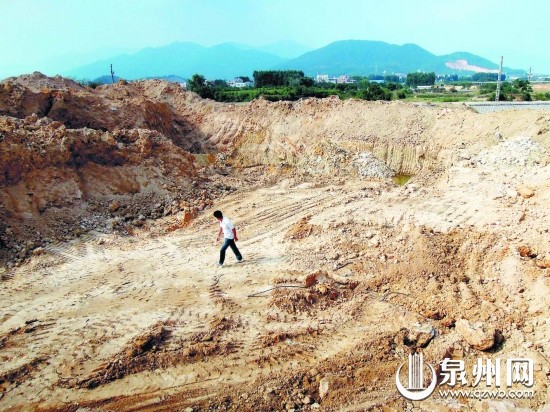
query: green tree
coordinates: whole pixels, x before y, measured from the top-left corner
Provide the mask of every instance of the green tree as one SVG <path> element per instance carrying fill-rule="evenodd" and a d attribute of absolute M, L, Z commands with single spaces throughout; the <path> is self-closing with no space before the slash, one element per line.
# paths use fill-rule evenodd
<path fill-rule="evenodd" d="M 309 77 L 302 77 L 304 78 L 300 79 L 300 83 L 301 85 L 306 87 L 310 87 L 314 86 L 314 82 L 313 78 Z"/>
<path fill-rule="evenodd" d="M 406 83 L 412 87 L 434 85 L 436 76 L 434 72 L 426 73 L 421 73 L 417 72 L 415 73 L 411 73 L 407 74 L 407 79 Z"/>
<path fill-rule="evenodd" d="M 392 83 L 400 83 L 400 77 L 397 75 L 385 75 L 384 77 L 384 81 L 387 83 L 391 82 Z"/>
<path fill-rule="evenodd" d="M 533 91 L 530 83 L 528 80 L 516 79 L 512 84 L 513 88 L 517 90 L 518 92 L 522 94 L 522 99 L 525 101 L 532 101 L 532 93 Z"/>
<path fill-rule="evenodd" d="M 217 79 L 212 82 L 212 84 L 213 86 L 219 88 L 227 87 L 227 84 L 225 80 L 219 79 Z"/>
<path fill-rule="evenodd" d="M 254 71 L 253 75 L 254 81 L 256 87 L 269 87 L 292 86 L 296 86 L 300 85 L 302 81 L 305 77 L 303 71 L 291 70 L 281 71 L 272 70 L 268 71 Z"/>
<path fill-rule="evenodd" d="M 206 81 L 205 77 L 199 74 L 194 74 L 189 81 L 189 90 L 199 93 L 199 92 L 202 88 L 206 86 Z"/>

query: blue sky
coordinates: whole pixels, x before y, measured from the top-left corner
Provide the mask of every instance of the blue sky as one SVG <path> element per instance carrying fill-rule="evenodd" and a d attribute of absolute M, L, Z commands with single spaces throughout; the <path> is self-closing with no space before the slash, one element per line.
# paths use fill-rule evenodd
<path fill-rule="evenodd" d="M 467 51 L 497 62 L 503 54 L 505 66 L 528 70 L 531 66 L 535 73 L 550 74 L 550 0 L 533 0 L 526 2 L 502 0 L 281 0 L 0 0 L 0 78 L 39 70 L 51 75 L 103 58 L 148 47 L 162 46 L 177 41 L 191 41 L 207 46 L 227 42 L 234 42 L 259 46 L 283 40 L 291 40 L 313 48 L 321 47 L 337 40 L 350 39 L 377 40 L 395 44 L 414 43 L 438 55 L 459 51 Z"/>

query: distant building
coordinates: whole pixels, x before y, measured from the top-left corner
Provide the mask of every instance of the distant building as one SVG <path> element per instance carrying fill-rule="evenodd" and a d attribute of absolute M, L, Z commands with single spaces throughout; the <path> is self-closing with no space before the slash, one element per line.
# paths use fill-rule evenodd
<path fill-rule="evenodd" d="M 347 75 L 342 75 L 338 77 L 336 83 L 341 84 L 351 84 L 356 82 L 356 80 L 352 79 Z"/>
<path fill-rule="evenodd" d="M 347 75 L 343 75 L 336 77 L 331 77 L 330 78 L 328 74 L 317 74 L 315 81 L 318 83 L 325 83 L 346 84 L 354 83 L 357 81 L 353 79 L 352 79 Z"/>
<path fill-rule="evenodd" d="M 317 74 L 315 81 L 315 82 L 320 83 L 328 83 L 329 81 L 329 75 L 327 74 Z"/>
<path fill-rule="evenodd" d="M 231 87 L 235 87 L 240 88 L 249 87 L 253 86 L 253 82 L 247 81 L 243 81 L 243 79 L 239 78 L 235 78 L 235 79 L 228 81 L 227 84 Z"/>

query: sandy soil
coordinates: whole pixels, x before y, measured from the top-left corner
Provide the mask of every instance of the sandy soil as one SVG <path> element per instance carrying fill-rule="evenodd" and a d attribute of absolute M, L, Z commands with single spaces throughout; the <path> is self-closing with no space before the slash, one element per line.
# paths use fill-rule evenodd
<path fill-rule="evenodd" d="M 468 347 L 449 325 L 458 317 L 489 322 L 501 330 L 506 343 L 486 357 L 526 356 L 536 360 L 536 399 L 519 405 L 536 409 L 548 399 L 550 324 L 547 313 L 548 269 L 540 269 L 531 258 L 521 258 L 516 247 L 548 248 L 547 221 L 538 218 L 548 207 L 549 166 L 534 171 L 532 183 L 541 188 L 532 199 L 496 194 L 506 190 L 508 179 L 488 168 L 455 168 L 434 188 L 399 187 L 387 182 L 359 182 L 318 187 L 314 183 L 288 187 L 287 183 L 229 196 L 215 205 L 238 223 L 245 262 L 238 264 L 229 252 L 226 267 L 216 268 L 215 221 L 205 212 L 189 227 L 159 237 L 146 229 L 130 239 L 90 234 L 83 239 L 49 246 L 46 254 L 15 271 L 2 286 L 2 336 L 3 410 L 54 408 L 79 404 L 103 410 L 172 410 L 177 408 L 249 410 L 286 409 L 287 402 L 308 411 L 302 400 L 307 396 L 326 410 L 362 410 L 385 405 L 398 411 L 407 404 L 394 388 L 394 372 L 410 349 L 405 338 L 416 331 L 436 329 L 439 335 L 423 350 L 429 360 L 435 362 L 451 349 L 470 362 L 480 353 Z M 259 293 L 283 285 L 304 286 L 307 274 L 319 273 L 319 283 L 309 288 L 284 288 Z M 441 399 L 421 402 L 423 410 L 450 406 Z M 320 400 L 319 380 L 329 379 L 329 395 Z M 476 410 L 484 403 L 461 401 Z"/>
<path fill-rule="evenodd" d="M 6 181 L 0 185 L 0 250 L 12 264 L 0 267 L 0 410 L 125 411 L 402 411 L 480 411 L 547 410 L 550 398 L 550 322 L 548 304 L 550 286 L 550 115 L 528 110 L 481 115 L 459 105 L 427 105 L 310 99 L 294 103 L 257 101 L 244 105 L 224 105 L 201 100 L 165 83 L 152 81 L 89 91 L 62 79 L 34 75 L 0 84 L 0 163 Z M 476 359 L 532 358 L 534 365 L 533 399 L 448 399 L 436 393 L 421 402 L 406 401 L 396 390 L 396 372 L 411 353 L 420 351 L 434 367 L 445 357 L 465 362 L 469 383 Z M 238 264 L 230 250 L 224 268 L 216 267 L 219 245 L 214 242 L 218 228 L 211 212 L 219 208 L 237 224 L 244 261 Z M 75 231 L 63 218 L 78 211 L 96 230 Z M 52 232 L 49 240 L 20 250 L 26 235 L 40 240 L 36 221 Z M 28 113 L 43 106 L 56 121 Z M 414 176 L 404 185 L 397 185 L 391 174 Z M 119 181 L 139 182 L 141 186 L 122 191 Z M 113 147 L 125 162 L 109 162 Z M 106 218 L 118 224 L 108 231 L 103 223 Z M 109 129 L 124 120 L 124 129 Z M 20 153 L 29 158 L 20 168 Z"/>

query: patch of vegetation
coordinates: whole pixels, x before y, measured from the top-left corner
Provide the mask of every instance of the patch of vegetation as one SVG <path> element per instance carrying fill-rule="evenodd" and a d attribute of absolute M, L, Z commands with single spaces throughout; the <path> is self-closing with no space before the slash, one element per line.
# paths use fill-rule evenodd
<path fill-rule="evenodd" d="M 419 86 L 428 86 L 432 85 L 433 86 L 435 82 L 436 76 L 434 72 L 428 73 L 411 73 L 407 74 L 407 78 L 406 83 L 413 88 Z"/>
<path fill-rule="evenodd" d="M 402 89 L 402 85 L 398 83 L 390 83 L 386 85 L 381 85 L 364 79 L 354 83 L 321 83 L 315 84 L 311 78 L 307 77 L 300 71 L 265 71 L 261 72 L 255 71 L 254 76 L 256 87 L 246 87 L 242 88 L 228 87 L 226 83 L 222 81 L 207 82 L 203 75 L 197 74 L 193 75 L 188 84 L 189 90 L 196 92 L 202 97 L 222 102 L 246 102 L 261 97 L 271 101 L 278 101 L 282 100 L 293 101 L 307 97 L 325 98 L 331 96 L 337 96 L 342 99 L 355 98 L 365 100 L 389 100 L 400 98 L 397 92 Z"/>
<path fill-rule="evenodd" d="M 501 88 L 499 96 L 499 101 L 512 101 L 516 100 L 527 101 L 532 101 L 533 99 L 532 93 L 533 91 L 529 81 L 520 79 L 517 79 L 512 82 L 505 82 L 501 83 Z M 494 101 L 496 96 L 496 83 L 487 83 L 480 86 L 480 95 L 488 95 L 488 101 Z"/>
<path fill-rule="evenodd" d="M 475 74 L 471 76 L 472 81 L 477 82 L 486 82 L 497 81 L 498 79 L 498 73 L 475 73 Z M 506 76 L 503 72 L 501 75 L 501 79 L 502 81 L 506 80 Z"/>
<path fill-rule="evenodd" d="M 495 100 L 496 83 L 484 83 L 475 87 L 470 80 L 490 79 L 494 78 L 494 73 L 483 73 L 469 77 L 448 76 L 444 78 L 451 87 L 445 87 L 443 83 L 435 83 L 435 73 L 411 73 L 407 75 L 407 85 L 402 84 L 399 76 L 391 75 L 352 76 L 350 83 L 314 83 L 313 79 L 304 75 L 302 71 L 289 70 L 285 71 L 254 71 L 254 87 L 231 87 L 223 80 L 207 81 L 201 74 L 195 74 L 188 83 L 188 88 L 203 97 L 222 102 L 247 102 L 260 97 L 270 101 L 294 101 L 308 97 L 323 98 L 336 95 L 341 99 L 353 98 L 371 101 L 378 100 L 397 100 L 435 102 L 461 102 L 481 97 L 491 101 Z M 500 101 L 520 100 L 524 101 L 539 100 L 550 100 L 550 93 L 538 93 L 534 95 L 530 84 L 527 80 L 517 79 L 512 82 L 507 81 L 501 82 Z M 414 90 L 419 86 L 432 86 L 427 90 Z M 243 79 L 250 80 L 247 76 L 239 76 Z"/>
<path fill-rule="evenodd" d="M 550 101 L 550 92 L 545 92 L 547 93 L 535 93 L 533 97 L 534 97 L 533 100 L 542 101 Z"/>

